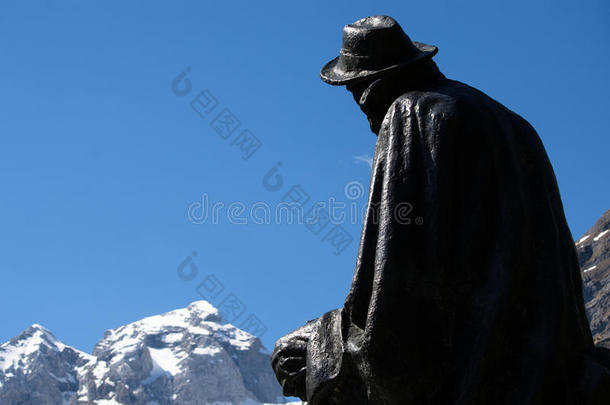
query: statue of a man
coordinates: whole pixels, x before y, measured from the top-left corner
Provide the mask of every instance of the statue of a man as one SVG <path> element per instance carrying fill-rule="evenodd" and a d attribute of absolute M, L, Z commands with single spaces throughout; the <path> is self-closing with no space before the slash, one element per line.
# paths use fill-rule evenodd
<path fill-rule="evenodd" d="M 438 405 L 543 405 L 610 404 L 610 354 L 594 346 L 583 304 L 581 277 L 572 236 L 567 225 L 554 173 L 538 134 L 526 120 L 476 89 L 443 76 L 432 59 L 438 48 L 410 40 L 393 18 L 384 16 L 364 18 L 344 28 L 341 54 L 321 69 L 322 80 L 333 85 L 345 85 L 369 120 L 372 131 L 378 136 L 372 170 L 368 205 L 352 285 L 343 308 L 329 312 L 278 341 L 271 362 L 286 395 L 297 396 L 311 404 Z M 407 203 L 412 209 L 410 218 L 404 218 L 400 209 Z"/>

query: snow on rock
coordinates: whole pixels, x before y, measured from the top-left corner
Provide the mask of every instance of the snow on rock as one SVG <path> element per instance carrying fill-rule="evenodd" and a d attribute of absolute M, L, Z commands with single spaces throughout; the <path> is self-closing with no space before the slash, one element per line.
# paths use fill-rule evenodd
<path fill-rule="evenodd" d="M 0 346 L 0 405 L 74 405 L 95 404 L 99 405 L 238 404 L 257 404 L 286 402 L 270 367 L 269 354 L 258 338 L 229 324 L 223 324 L 219 311 L 206 301 L 197 301 L 185 308 L 146 318 L 108 331 L 96 345 L 92 356 L 65 345 L 58 340 L 46 329 L 39 325 L 33 325 L 16 338 Z"/>
<path fill-rule="evenodd" d="M 585 234 L 576 245 L 583 278 L 583 292 L 587 313 L 594 338 L 595 344 L 610 348 L 610 240 L 610 210 L 607 210 L 599 219 Z"/>
<path fill-rule="evenodd" d="M 17 367 L 22 363 L 24 366 L 24 371 L 26 371 L 29 364 L 27 360 L 30 356 L 37 353 L 43 345 L 46 350 L 52 350 L 60 353 L 66 346 L 57 340 L 47 329 L 37 324 L 31 326 L 19 336 L 4 344 L 0 345 L 0 369 L 7 369 Z"/>
<path fill-rule="evenodd" d="M 146 318 L 106 332 L 104 338 L 93 348 L 97 362 L 80 369 L 80 380 L 82 389 L 78 392 L 75 404 L 83 404 L 99 400 L 114 400 L 123 403 L 149 404 L 153 401 L 164 403 L 160 398 L 171 399 L 171 403 L 238 403 L 250 401 L 254 403 L 271 402 L 281 396 L 281 389 L 277 383 L 269 366 L 269 357 L 258 338 L 229 324 L 223 324 L 218 310 L 206 301 L 198 301 L 185 308 Z"/>
<path fill-rule="evenodd" d="M 597 236 L 592 240 L 596 242 L 598 241 L 604 236 L 610 232 L 610 229 L 606 229 L 597 235 Z"/>
<path fill-rule="evenodd" d="M 41 325 L 34 324 L 18 336 L 0 346 L 0 405 L 21 404 L 25 405 L 68 404 L 78 387 L 78 379 L 76 368 L 92 361 L 93 357 L 66 345 L 57 340 L 53 334 Z"/>
<path fill-rule="evenodd" d="M 583 270 L 583 273 L 587 273 L 597 268 L 597 266 L 595 265 L 592 266 L 587 268 Z"/>
<path fill-rule="evenodd" d="M 580 238 L 576 244 L 579 245 L 583 243 L 588 239 L 590 238 L 590 235 L 584 235 L 584 236 Z"/>

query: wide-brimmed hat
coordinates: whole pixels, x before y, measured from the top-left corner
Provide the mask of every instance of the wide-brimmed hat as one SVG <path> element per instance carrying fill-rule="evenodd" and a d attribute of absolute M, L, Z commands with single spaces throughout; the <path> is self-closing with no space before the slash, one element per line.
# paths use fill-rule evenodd
<path fill-rule="evenodd" d="M 438 47 L 412 41 L 393 18 L 386 16 L 371 16 L 359 20 L 344 27 L 342 46 L 339 56 L 332 60 L 323 67 L 320 73 L 322 80 L 332 85 L 343 85 L 366 78 L 370 78 L 398 68 L 404 67 L 432 57 L 438 52 Z"/>

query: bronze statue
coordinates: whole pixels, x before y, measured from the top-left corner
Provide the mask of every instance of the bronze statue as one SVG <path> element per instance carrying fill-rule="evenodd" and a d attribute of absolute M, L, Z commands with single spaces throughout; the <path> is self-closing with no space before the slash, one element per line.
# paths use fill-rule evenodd
<path fill-rule="evenodd" d="M 321 79 L 333 85 L 345 85 L 369 120 L 373 132 L 378 135 L 370 183 L 368 212 L 364 223 L 352 285 L 343 307 L 328 313 L 277 341 L 271 363 L 286 395 L 297 396 L 313 405 L 323 404 L 424 405 L 543 405 L 610 404 L 610 352 L 594 347 L 583 304 L 580 274 L 573 239 L 567 225 L 554 173 L 538 134 L 527 121 L 475 88 L 444 77 L 432 59 L 438 48 L 411 41 L 394 19 L 384 16 L 363 18 L 344 28 L 341 54 L 322 68 Z M 414 216 L 423 218 L 423 225 L 401 219 L 396 210 L 405 201 L 413 207 Z"/>

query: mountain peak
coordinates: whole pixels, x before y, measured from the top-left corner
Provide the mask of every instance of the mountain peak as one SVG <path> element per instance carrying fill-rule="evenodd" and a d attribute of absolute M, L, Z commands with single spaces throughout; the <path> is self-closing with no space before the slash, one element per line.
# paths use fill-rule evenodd
<path fill-rule="evenodd" d="M 26 338 L 31 338 L 35 336 L 44 336 L 52 339 L 56 341 L 57 340 L 50 330 L 40 324 L 34 323 L 23 331 L 17 338 L 28 339 Z"/>
<path fill-rule="evenodd" d="M 48 403 L 66 403 L 71 398 L 78 387 L 76 368 L 90 361 L 92 357 L 60 342 L 48 329 L 38 324 L 33 324 L 16 337 L 0 346 L 0 403 L 5 404 L 21 403 L 26 404 L 40 403 L 37 396 L 43 391 Z M 37 387 L 34 398 L 30 397 L 33 386 Z"/>
<path fill-rule="evenodd" d="M 200 300 L 191 303 L 187 308 L 187 310 L 196 315 L 203 320 L 207 321 L 218 322 L 222 322 L 221 317 L 218 309 L 216 308 L 206 300 Z"/>
<path fill-rule="evenodd" d="M 185 307 L 154 316 L 150 316 L 106 332 L 103 338 L 96 345 L 93 353 L 97 360 L 83 368 L 81 373 L 81 388 L 77 394 L 78 400 L 84 402 L 94 400 L 115 400 L 117 393 L 113 387 L 118 387 L 129 382 L 130 391 L 138 392 L 138 398 L 144 403 L 155 400 L 161 391 L 170 398 L 177 394 L 176 402 L 197 396 L 202 403 L 215 403 L 221 399 L 226 402 L 241 403 L 250 400 L 254 403 L 272 402 L 281 397 L 281 390 L 274 377 L 269 366 L 269 355 L 258 338 L 230 324 L 223 324 L 219 311 L 207 301 L 196 301 Z M 95 392 L 86 391 L 83 387 L 95 387 Z"/>
<path fill-rule="evenodd" d="M 3 370 L 16 367 L 26 361 L 26 359 L 41 352 L 52 351 L 59 352 L 63 351 L 66 346 L 58 340 L 55 337 L 48 329 L 38 324 L 33 324 L 20 334 L 4 344 L 0 345 L 0 370 Z"/>
<path fill-rule="evenodd" d="M 44 326 L 34 323 L 18 336 L 0 346 L 0 404 L 69 403 L 76 404 L 171 403 L 195 403 L 239 403 L 258 404 L 285 401 L 281 394 L 281 389 L 271 371 L 269 355 L 258 338 L 230 324 L 223 324 L 218 309 L 206 301 L 195 301 L 186 307 L 139 320 L 108 331 L 95 347 L 93 355 L 84 354 L 62 343 Z M 36 387 L 36 398 L 32 403 L 32 387 Z"/>
<path fill-rule="evenodd" d="M 52 348 L 56 348 L 62 350 L 64 346 L 54 335 L 50 330 L 43 326 L 39 324 L 32 324 L 19 335 L 15 339 L 22 340 L 32 340 L 36 343 L 40 344 L 44 344 Z"/>
<path fill-rule="evenodd" d="M 577 247 L 584 244 L 592 244 L 603 243 L 606 238 L 610 236 L 610 210 L 607 210 L 596 222 L 576 243 Z"/>
<path fill-rule="evenodd" d="M 202 300 L 191 303 L 188 307 L 174 310 L 162 314 L 150 316 L 114 329 L 107 330 L 103 339 L 94 347 L 94 355 L 99 355 L 104 352 L 110 347 L 116 351 L 117 347 L 116 342 L 123 342 L 120 346 L 121 350 L 128 350 L 135 349 L 135 345 L 139 344 L 138 339 L 133 339 L 137 336 L 150 335 L 157 335 L 187 329 L 199 328 L 203 325 L 209 326 L 210 323 L 221 323 L 221 318 L 218 310 L 207 301 Z"/>

